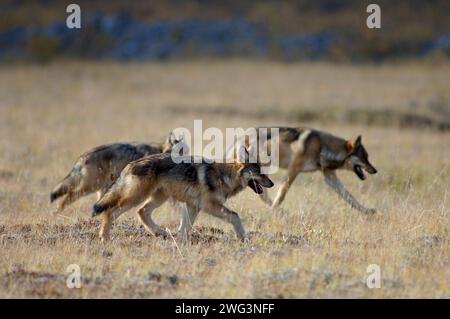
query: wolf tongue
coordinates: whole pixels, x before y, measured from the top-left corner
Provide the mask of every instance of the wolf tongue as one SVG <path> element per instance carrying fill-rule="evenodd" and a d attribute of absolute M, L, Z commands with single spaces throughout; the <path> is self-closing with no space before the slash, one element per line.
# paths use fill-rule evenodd
<path fill-rule="evenodd" d="M 252 188 L 255 192 L 255 193 L 260 194 L 263 192 L 263 188 L 262 187 L 259 183 L 252 179 L 248 182 L 248 186 Z"/>
<path fill-rule="evenodd" d="M 358 165 L 356 165 L 354 169 L 356 174 L 357 174 L 360 179 L 363 180 L 365 179 L 365 176 L 362 168 Z"/>
<path fill-rule="evenodd" d="M 260 193 L 264 192 L 263 191 L 263 188 L 262 187 L 259 183 L 255 181 L 254 183 L 255 187 L 258 191 Z"/>

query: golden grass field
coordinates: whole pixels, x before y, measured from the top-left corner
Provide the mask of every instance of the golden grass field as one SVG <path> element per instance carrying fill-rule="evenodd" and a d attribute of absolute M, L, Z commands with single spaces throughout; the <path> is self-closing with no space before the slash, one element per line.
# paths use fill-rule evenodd
<path fill-rule="evenodd" d="M 65 298 L 143 297 L 148 298 L 337 298 L 379 298 L 450 297 L 450 133 L 380 124 L 368 125 L 355 120 L 309 121 L 290 115 L 304 109 L 324 115 L 337 110 L 390 110 L 428 115 L 448 122 L 450 115 L 450 65 L 408 63 L 373 66 L 357 66 L 320 63 L 288 64 L 242 61 L 198 61 L 161 64 L 134 64 L 63 62 L 47 65 L 2 65 L 0 72 L 0 297 Z M 228 205 L 239 213 L 250 238 L 247 243 L 237 241 L 231 226 L 205 214 L 199 215 L 189 245 L 176 244 L 176 239 L 155 238 L 145 232 L 131 211 L 121 217 L 112 229 L 112 242 L 101 244 L 97 235 L 100 220 L 89 217 L 96 196 L 85 197 L 55 218 L 49 203 L 49 191 L 68 173 L 78 155 L 94 146 L 115 141 L 161 141 L 175 126 L 192 128 L 194 119 L 204 119 L 204 127 L 247 127 L 257 125 L 303 125 L 326 130 L 346 138 L 362 135 L 371 160 L 380 172 L 363 182 L 350 172 L 340 172 L 341 180 L 359 201 L 380 211 L 376 215 L 366 216 L 352 209 L 324 184 L 320 173 L 300 175 L 283 204 L 283 214 L 274 213 L 249 189 L 228 201 Z M 154 213 L 155 220 L 175 233 L 180 215 L 176 208 L 166 204 Z M 381 289 L 370 289 L 365 285 L 369 263 L 381 266 Z M 66 287 L 68 264 L 81 266 L 82 286 L 79 290 Z M 276 187 L 269 192 L 273 198 L 283 172 L 274 175 Z"/>

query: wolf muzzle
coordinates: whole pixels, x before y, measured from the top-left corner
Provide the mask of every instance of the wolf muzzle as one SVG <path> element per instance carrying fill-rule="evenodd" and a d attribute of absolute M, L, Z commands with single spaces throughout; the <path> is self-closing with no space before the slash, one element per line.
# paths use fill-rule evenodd
<path fill-rule="evenodd" d="M 376 174 L 378 171 L 375 167 L 371 166 L 370 166 L 368 170 L 367 169 L 368 173 L 372 174 Z"/>

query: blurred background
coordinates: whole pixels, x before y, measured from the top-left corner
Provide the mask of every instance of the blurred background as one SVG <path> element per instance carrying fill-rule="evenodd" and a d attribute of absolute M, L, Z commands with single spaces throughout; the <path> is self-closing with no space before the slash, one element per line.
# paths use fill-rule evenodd
<path fill-rule="evenodd" d="M 376 1 L 382 8 L 382 28 L 377 30 L 366 28 L 366 6 L 374 1 L 348 0 L 323 0 L 249 1 L 233 0 L 227 1 L 205 0 L 136 0 L 132 1 L 112 0 L 79 0 L 75 1 L 82 9 L 82 29 L 67 29 L 65 22 L 67 1 L 47 0 L 2 0 L 0 4 L 0 61 L 23 60 L 45 62 L 60 58 L 162 61 L 178 59 L 246 57 L 286 61 L 315 60 L 348 61 L 354 62 L 395 60 L 416 58 L 437 60 L 450 58 L 450 2 L 445 0 L 420 0 Z"/>

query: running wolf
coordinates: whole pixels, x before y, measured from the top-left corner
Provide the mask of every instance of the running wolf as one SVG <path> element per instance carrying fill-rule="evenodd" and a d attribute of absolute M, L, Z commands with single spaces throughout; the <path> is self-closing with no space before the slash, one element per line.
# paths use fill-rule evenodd
<path fill-rule="evenodd" d="M 216 163 L 204 158 L 200 161 L 195 161 L 193 156 L 184 156 L 175 163 L 170 154 L 159 154 L 145 157 L 130 163 L 125 167 L 120 176 L 104 195 L 93 207 L 93 217 L 103 213 L 103 220 L 99 235 L 102 241 L 108 240 L 111 223 L 119 216 L 131 208 L 143 203 L 137 211 L 138 216 L 147 231 L 156 235 L 166 235 L 165 231 L 153 222 L 151 216 L 152 212 L 169 198 L 179 202 L 185 203 L 185 212 L 178 233 L 183 239 L 187 238 L 189 230 L 200 210 L 219 218 L 232 224 L 237 235 L 241 240 L 246 235 L 238 214 L 224 205 L 225 201 L 238 193 L 248 186 L 258 194 L 262 193 L 264 187 L 272 187 L 274 183 L 265 175 L 261 174 L 259 164 L 250 164 L 242 157 L 236 159 L 231 163 Z"/>
<path fill-rule="evenodd" d="M 273 202 L 269 197 L 266 190 L 260 195 L 262 200 L 274 208 L 278 207 L 283 201 L 290 187 L 299 173 L 306 172 L 321 171 L 324 176 L 326 184 L 339 194 L 353 208 L 365 213 L 374 213 L 377 211 L 372 208 L 366 208 L 357 201 L 346 189 L 336 175 L 336 170 L 341 169 L 351 170 L 363 181 L 366 177 L 364 170 L 370 174 L 377 174 L 377 169 L 369 162 L 368 153 L 363 145 L 361 135 L 352 141 L 343 139 L 328 133 L 317 130 L 304 128 L 279 127 L 278 135 L 279 141 L 279 167 L 288 170 L 279 189 L 276 197 Z M 267 131 L 266 140 L 259 141 L 265 138 L 260 134 L 261 128 L 256 128 L 257 136 L 257 141 L 250 142 L 246 141 L 247 144 L 257 145 L 261 142 L 270 148 L 269 140 L 274 137 L 270 135 L 271 129 L 266 127 L 262 131 Z"/>
<path fill-rule="evenodd" d="M 171 132 L 164 143 L 153 143 L 149 144 L 139 143 L 117 143 L 100 146 L 90 150 L 79 157 L 69 174 L 54 188 L 50 195 L 50 203 L 63 196 L 64 196 L 57 209 L 56 212 L 60 212 L 71 203 L 84 196 L 94 192 L 98 192 L 98 198 L 105 193 L 108 188 L 117 178 L 124 167 L 130 162 L 149 155 L 167 152 L 171 151 L 173 147 L 181 141 L 177 139 Z"/>

